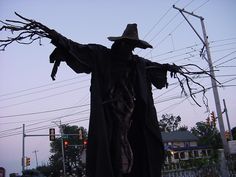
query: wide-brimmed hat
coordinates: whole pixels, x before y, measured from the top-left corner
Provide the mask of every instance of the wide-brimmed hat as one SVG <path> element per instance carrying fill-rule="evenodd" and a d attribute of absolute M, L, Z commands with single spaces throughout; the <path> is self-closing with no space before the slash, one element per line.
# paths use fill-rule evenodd
<path fill-rule="evenodd" d="M 152 46 L 147 42 L 139 39 L 138 35 L 137 24 L 133 23 L 135 24 L 128 24 L 122 35 L 123 36 L 115 37 L 109 37 L 107 38 L 111 41 L 115 41 L 125 39 L 132 40 L 130 41 L 134 42 L 135 46 L 143 49 L 150 48 L 152 48 Z"/>

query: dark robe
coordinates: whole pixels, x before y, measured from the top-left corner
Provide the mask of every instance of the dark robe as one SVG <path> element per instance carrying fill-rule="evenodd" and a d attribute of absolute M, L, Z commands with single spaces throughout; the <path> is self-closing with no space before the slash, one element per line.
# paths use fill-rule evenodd
<path fill-rule="evenodd" d="M 120 177 L 124 176 L 131 177 L 157 177 L 161 176 L 161 169 L 164 159 L 164 150 L 152 94 L 152 83 L 156 88 L 160 89 L 166 86 L 166 75 L 167 71 L 164 65 L 147 60 L 136 55 L 132 55 L 132 69 L 135 70 L 135 107 L 132 116 L 132 123 L 128 133 L 128 137 L 133 153 L 133 164 L 131 172 L 127 174 L 122 174 L 121 169 L 121 155 L 119 134 L 120 130 L 117 121 L 112 115 L 107 104 L 107 96 L 109 85 L 112 81 L 112 73 L 114 65 L 114 59 L 112 54 L 112 50 L 97 44 L 91 44 L 83 45 L 72 41 L 59 34 L 52 42 L 56 47 L 50 57 L 51 61 L 65 61 L 69 67 L 73 69 L 77 73 L 91 73 L 91 106 L 87 150 L 87 158 L 86 163 L 87 177 Z"/>

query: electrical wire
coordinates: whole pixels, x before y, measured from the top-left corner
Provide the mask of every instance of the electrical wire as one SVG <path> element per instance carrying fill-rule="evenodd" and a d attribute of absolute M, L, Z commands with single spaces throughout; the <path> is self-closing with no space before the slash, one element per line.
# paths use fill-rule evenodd
<path fill-rule="evenodd" d="M 44 93 L 42 92 L 53 91 L 51 90 L 55 91 L 55 89 L 66 87 L 72 85 L 78 84 L 78 81 L 71 83 L 60 86 L 55 87 L 51 88 L 47 88 L 42 90 L 32 92 L 19 95 L 6 98 L 0 99 L 0 101 L 4 101 L 13 99 L 18 98 L 25 96 L 28 96 L 33 94 Z M 86 82 L 88 81 L 87 79 L 85 80 L 79 81 L 80 85 L 82 82 Z"/>
<path fill-rule="evenodd" d="M 78 79 L 79 76 L 78 76 L 76 77 L 75 77 L 68 79 L 60 81 L 53 82 L 49 84 L 46 84 L 30 88 L 25 89 L 12 92 L 3 94 L 0 95 L 0 97 L 9 96 L 7 95 L 12 95 L 28 91 L 38 89 L 45 87 L 51 86 L 66 82 L 76 79 Z M 80 77 L 84 77 L 82 76 L 80 76 Z"/>
<path fill-rule="evenodd" d="M 41 111 L 35 112 L 25 113 L 10 115 L 0 116 L 0 119 L 13 117 L 17 117 L 28 116 L 42 114 L 56 112 L 65 110 L 78 108 L 88 106 L 91 104 L 83 104 L 85 105 L 80 105 L 69 107 L 61 108 L 50 110 Z"/>
<path fill-rule="evenodd" d="M 7 108 L 20 105 L 28 103 L 37 101 L 46 99 L 60 95 L 69 93 L 73 92 L 78 91 L 81 89 L 86 88 L 88 88 L 88 85 L 81 87 L 69 90 L 68 90 L 54 94 L 49 95 L 37 98 L 36 98 L 29 100 L 16 103 L 7 105 L 5 106 L 1 106 L 0 109 Z"/>

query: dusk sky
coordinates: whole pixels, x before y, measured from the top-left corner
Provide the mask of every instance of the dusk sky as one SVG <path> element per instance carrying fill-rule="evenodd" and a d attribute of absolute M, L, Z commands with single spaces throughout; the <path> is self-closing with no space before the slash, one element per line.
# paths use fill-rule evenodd
<path fill-rule="evenodd" d="M 222 85 L 218 88 L 221 102 L 221 109 L 224 110 L 223 99 L 225 99 L 232 128 L 236 126 L 236 74 L 235 70 L 236 64 L 236 0 L 149 0 L 145 1 L 129 0 L 112 1 L 104 0 L 85 1 L 77 0 L 66 1 L 50 0 L 33 1 L 27 0 L 0 0 L 0 20 L 20 20 L 13 12 L 17 12 L 23 16 L 40 22 L 69 38 L 82 44 L 95 43 L 103 45 L 109 48 L 113 43 L 106 38 L 112 36 L 120 36 L 128 23 L 138 23 L 139 38 L 151 43 L 154 48 L 145 50 L 137 49 L 133 52 L 147 59 L 160 63 L 174 63 L 178 65 L 195 64 L 208 71 L 208 62 L 199 55 L 203 45 L 200 40 L 180 13 L 172 5 L 176 6 L 203 17 L 208 37 L 216 78 Z M 65 63 L 61 64 L 54 82 L 50 76 L 53 65 L 49 63 L 49 56 L 54 48 L 49 39 L 43 38 L 40 46 L 38 41 L 28 45 L 13 43 L 8 46 L 5 51 L 0 51 L 0 167 L 4 167 L 8 173 L 21 172 L 22 142 L 22 125 L 26 124 L 26 135 L 37 135 L 48 134 L 50 128 L 56 128 L 56 133 L 60 133 L 57 126 L 59 120 L 63 124 L 82 126 L 88 128 L 90 96 L 89 90 L 90 82 L 90 75 L 74 73 Z M 169 87 L 161 90 L 153 89 L 153 96 L 159 120 L 164 113 L 182 117 L 181 125 L 186 125 L 190 129 L 195 126 L 196 122 L 205 121 L 209 114 L 202 101 L 202 92 L 195 95 L 200 107 L 188 96 L 181 95 L 181 89 L 177 80 L 168 76 Z M 25 155 L 31 158 L 31 169 L 36 167 L 35 155 L 33 151 L 37 151 L 39 165 L 46 164 L 50 155 L 50 142 L 48 136 L 25 137 Z M 193 79 L 202 84 L 205 88 L 209 88 L 206 93 L 210 111 L 216 111 L 210 78 L 204 74 Z M 190 15 L 186 15 L 198 33 L 202 36 L 201 24 L 199 19 Z M 13 35 L 8 31 L 0 31 L 0 40 Z M 200 91 L 199 87 L 192 85 L 194 92 Z M 226 130 L 228 129 L 225 114 L 223 114 Z"/>

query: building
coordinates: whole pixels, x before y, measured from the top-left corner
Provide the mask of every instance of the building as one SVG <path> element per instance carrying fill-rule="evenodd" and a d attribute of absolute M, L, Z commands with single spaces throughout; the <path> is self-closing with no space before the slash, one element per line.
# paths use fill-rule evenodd
<path fill-rule="evenodd" d="M 175 131 L 171 132 L 161 132 L 164 145 L 166 152 L 166 159 L 165 163 L 167 164 L 172 163 L 177 163 L 180 161 L 200 158 L 204 158 L 209 157 L 211 153 L 211 149 L 205 146 L 206 147 L 200 146 L 198 146 L 198 138 L 190 132 L 188 131 Z"/>

